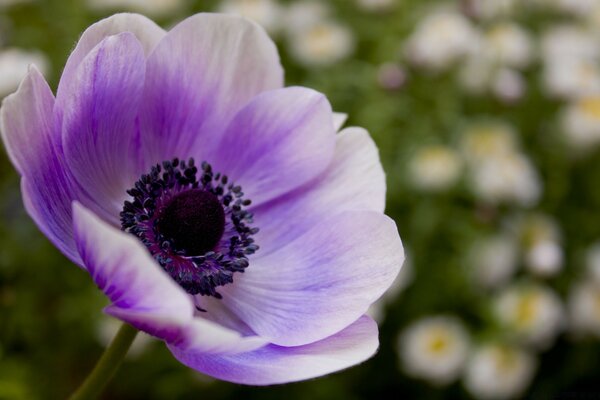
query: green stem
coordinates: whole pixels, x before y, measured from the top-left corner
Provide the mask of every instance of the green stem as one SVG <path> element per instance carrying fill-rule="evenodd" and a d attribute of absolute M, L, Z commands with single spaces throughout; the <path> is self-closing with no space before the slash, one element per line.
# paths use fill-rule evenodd
<path fill-rule="evenodd" d="M 122 362 L 138 331 L 130 325 L 124 323 L 120 328 L 118 332 L 90 374 L 82 384 L 70 398 L 70 400 L 87 400 L 97 398 L 104 388 L 108 383 Z"/>

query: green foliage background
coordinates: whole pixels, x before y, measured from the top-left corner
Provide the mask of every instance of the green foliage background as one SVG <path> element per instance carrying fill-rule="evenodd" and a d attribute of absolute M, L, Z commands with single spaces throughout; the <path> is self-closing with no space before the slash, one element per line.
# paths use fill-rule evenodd
<path fill-rule="evenodd" d="M 472 98 L 457 87 L 451 73 L 434 76 L 421 75 L 409 69 L 410 82 L 400 91 L 387 91 L 376 84 L 379 64 L 400 59 L 400 44 L 414 26 L 424 1 L 404 1 L 385 14 L 368 14 L 348 0 L 331 1 L 336 19 L 351 27 L 358 43 L 353 57 L 329 67 L 307 69 L 292 61 L 283 42 L 278 42 L 286 72 L 286 83 L 312 87 L 327 94 L 335 109 L 350 114 L 348 125 L 366 126 L 378 144 L 388 180 L 388 214 L 396 220 L 403 240 L 410 253 L 414 269 L 413 283 L 386 310 L 387 317 L 381 326 L 381 347 L 376 357 L 360 366 L 341 373 L 301 383 L 264 388 L 247 387 L 209 380 L 178 363 L 161 343 L 153 342 L 143 354 L 126 362 L 105 394 L 105 399 L 346 399 L 396 398 L 425 399 L 454 399 L 471 398 L 458 383 L 446 388 L 436 388 L 418 380 L 407 378 L 400 369 L 394 345 L 401 328 L 420 316 L 449 311 L 462 317 L 469 327 L 485 336 L 493 327 L 488 316 L 488 293 L 472 286 L 464 271 L 468 246 L 479 236 L 498 230 L 502 218 L 514 210 L 498 206 L 489 218 L 481 219 L 479 203 L 461 185 L 449 192 L 433 195 L 418 193 L 408 182 L 406 162 L 415 149 L 426 143 L 452 143 L 460 129 L 470 120 L 493 117 L 508 121 L 518 128 L 523 149 L 533 160 L 544 180 L 544 196 L 536 210 L 555 216 L 565 236 L 566 271 L 550 283 L 564 298 L 573 280 L 580 274 L 582 251 L 600 237 L 600 152 L 582 160 L 572 161 L 555 134 L 556 102 L 546 99 L 534 83 L 518 105 L 505 105 L 491 98 Z M 82 381 L 103 350 L 97 339 L 97 328 L 106 300 L 85 273 L 70 263 L 44 238 L 25 213 L 20 198 L 18 177 L 4 153 L 0 154 L 0 399 L 63 399 Z M 0 22 L 5 45 L 40 49 L 50 57 L 52 69 L 47 79 L 55 89 L 63 64 L 83 29 L 105 15 L 90 10 L 76 0 L 45 0 L 13 6 L 4 10 Z M 594 340 L 575 343 L 562 339 L 540 358 L 541 366 L 527 396 L 541 399 L 552 398 L 565 391 L 594 391 L 600 368 L 600 346 Z M 195 12 L 215 9 L 216 1 L 190 1 L 178 14 L 158 22 L 166 26 Z M 543 21 L 526 13 L 516 18 L 534 32 Z"/>

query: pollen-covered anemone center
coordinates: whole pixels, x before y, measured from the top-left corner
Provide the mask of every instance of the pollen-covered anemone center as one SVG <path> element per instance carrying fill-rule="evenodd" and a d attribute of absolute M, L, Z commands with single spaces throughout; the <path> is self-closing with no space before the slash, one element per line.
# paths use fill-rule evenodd
<path fill-rule="evenodd" d="M 157 221 L 157 228 L 166 238 L 170 238 L 176 246 L 186 252 L 187 256 L 200 255 L 214 248 L 222 237 L 225 227 L 225 213 L 222 205 L 217 196 L 208 191 L 193 189 L 178 194 L 171 199 L 162 212 Z"/>
<path fill-rule="evenodd" d="M 153 166 L 149 174 L 144 174 L 127 193 L 133 198 L 126 202 L 120 215 L 123 230 L 137 236 L 167 273 L 183 288 L 192 295 L 208 295 L 221 298 L 216 288 L 233 282 L 234 272 L 243 272 L 249 265 L 248 257 L 259 249 L 252 236 L 258 232 L 258 228 L 252 227 L 253 215 L 245 209 L 251 202 L 245 198 L 241 187 L 231 183 L 226 175 L 214 173 L 210 164 L 203 162 L 199 171 L 193 159 L 185 161 L 175 159 Z"/>

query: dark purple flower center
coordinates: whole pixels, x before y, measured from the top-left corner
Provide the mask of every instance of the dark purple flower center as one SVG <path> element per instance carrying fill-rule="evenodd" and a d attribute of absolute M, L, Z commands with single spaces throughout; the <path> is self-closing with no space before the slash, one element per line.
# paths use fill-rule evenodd
<path fill-rule="evenodd" d="M 192 158 L 187 162 L 175 159 L 153 166 L 149 174 L 144 174 L 127 193 L 132 197 L 133 201 L 126 201 L 120 215 L 123 230 L 137 236 L 167 273 L 190 294 L 210 295 L 220 298 L 217 287 L 233 282 L 233 273 L 243 271 L 249 264 L 248 257 L 258 249 L 252 237 L 259 230 L 250 226 L 253 216 L 244 208 L 252 203 L 243 197 L 241 187 L 230 183 L 227 176 L 213 172 L 210 165 L 204 161 L 199 172 Z"/>
<path fill-rule="evenodd" d="M 222 237 L 225 227 L 225 213 L 219 198 L 209 191 L 199 189 L 192 189 L 180 193 L 173 197 L 165 207 L 157 221 L 157 228 L 166 238 L 171 238 L 175 246 L 183 250 L 188 255 L 200 255 L 214 248 Z"/>

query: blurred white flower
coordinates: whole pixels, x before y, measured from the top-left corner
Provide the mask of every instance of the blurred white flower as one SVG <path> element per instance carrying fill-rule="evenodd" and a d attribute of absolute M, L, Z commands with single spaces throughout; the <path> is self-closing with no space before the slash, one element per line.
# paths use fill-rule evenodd
<path fill-rule="evenodd" d="M 477 349 L 470 358 L 466 371 L 464 383 L 469 392 L 475 397 L 482 400 L 501 400 L 514 398 L 523 393 L 530 383 L 538 363 L 533 356 L 524 350 L 506 345 L 498 344 L 488 344 Z"/>
<path fill-rule="evenodd" d="M 584 16 L 593 11 L 594 7 L 597 6 L 597 0 L 552 0 L 556 5 L 560 11 L 571 13 L 577 16 Z"/>
<path fill-rule="evenodd" d="M 4 96 L 16 90 L 21 81 L 27 73 L 29 65 L 34 64 L 42 74 L 46 74 L 49 68 L 49 64 L 47 58 L 43 53 L 36 51 L 30 51 L 17 48 L 8 48 L 0 51 L 0 97 Z"/>
<path fill-rule="evenodd" d="M 546 63 L 543 73 L 543 83 L 549 95 L 561 98 L 574 98 L 600 92 L 600 68 L 596 62 L 584 59 L 570 58 L 566 58 L 559 61 L 550 63 Z"/>
<path fill-rule="evenodd" d="M 496 72 L 495 76 L 491 83 L 491 89 L 495 96 L 506 103 L 511 103 L 521 99 L 525 91 L 526 82 L 521 73 L 515 70 L 507 68 L 502 68 Z"/>
<path fill-rule="evenodd" d="M 473 125 L 464 131 L 461 138 L 461 149 L 465 158 L 472 164 L 476 165 L 492 157 L 503 155 L 511 154 L 517 150 L 517 144 L 514 130 L 508 125 L 501 123 L 483 123 Z"/>
<path fill-rule="evenodd" d="M 553 276 L 562 270 L 564 256 L 562 246 L 557 242 L 553 240 L 539 240 L 529 247 L 525 253 L 525 263 L 529 271 L 538 276 L 543 277 L 548 277 Z"/>
<path fill-rule="evenodd" d="M 577 25 L 560 25 L 554 26 L 543 33 L 541 40 L 541 51 L 544 62 L 549 64 L 556 63 L 560 63 L 566 60 L 597 60 L 600 55 L 600 49 L 597 45 L 597 40 L 589 31 Z"/>
<path fill-rule="evenodd" d="M 218 12 L 239 15 L 252 20 L 262 26 L 265 30 L 271 34 L 275 34 L 281 27 L 283 10 L 276 0 L 224 0 L 218 7 Z"/>
<path fill-rule="evenodd" d="M 449 67 L 475 49 L 479 39 L 479 35 L 468 19 L 461 14 L 450 10 L 439 10 L 427 16 L 419 24 L 406 43 L 406 54 L 411 62 L 435 70 L 442 70 Z"/>
<path fill-rule="evenodd" d="M 597 242 L 590 247 L 587 252 L 586 257 L 586 269 L 588 274 L 596 283 L 600 284 L 600 242 Z"/>
<path fill-rule="evenodd" d="M 600 96 L 596 95 L 592 96 L 586 96 L 581 98 L 567 106 L 562 114 L 562 126 L 565 137 L 569 145 L 580 151 L 588 151 L 600 143 Z"/>
<path fill-rule="evenodd" d="M 524 263 L 530 272 L 540 277 L 548 277 L 556 275 L 563 267 L 564 256 L 561 241 L 561 236 L 559 227 L 555 220 L 545 215 L 539 214 L 531 214 L 517 222 L 517 227 L 524 249 Z"/>
<path fill-rule="evenodd" d="M 530 206 L 537 202 L 542 190 L 542 184 L 534 167 L 528 158 L 518 150 L 514 132 L 510 127 L 501 123 L 489 123 L 475 125 L 467 129 L 463 134 L 461 140 L 461 148 L 468 165 L 468 176 L 472 191 L 478 197 L 486 202 L 494 204 L 504 202 L 512 202 L 524 206 Z"/>
<path fill-rule="evenodd" d="M 530 34 L 517 24 L 508 22 L 494 24 L 485 34 L 480 46 L 477 50 L 478 56 L 490 59 L 494 64 L 516 68 L 522 68 L 527 66 L 531 61 L 533 57 L 533 43 Z"/>
<path fill-rule="evenodd" d="M 357 0 L 357 3 L 360 8 L 372 12 L 379 12 L 386 11 L 392 8 L 396 4 L 402 0 Z"/>
<path fill-rule="evenodd" d="M 494 288 L 502 286 L 507 283 L 514 274 L 517 267 L 518 255 L 518 249 L 515 240 L 509 236 L 504 234 L 488 237 L 475 242 L 471 250 L 469 259 L 475 279 L 479 285 L 488 288 Z"/>
<path fill-rule="evenodd" d="M 534 205 L 538 200 L 541 194 L 541 182 L 533 165 L 525 155 L 518 153 L 509 153 L 496 155 L 471 167 L 470 178 L 472 189 L 475 195 L 486 202 L 494 204 L 504 202 L 512 202 L 526 207 Z"/>
<path fill-rule="evenodd" d="M 86 0 L 91 9 L 104 10 L 135 11 L 144 13 L 148 15 L 157 16 L 165 16 L 170 15 L 178 11 L 182 6 L 185 0 Z"/>
<path fill-rule="evenodd" d="M 96 337 L 98 341 L 102 346 L 107 347 L 111 342 L 117 333 L 122 324 L 122 322 L 111 317 L 104 316 L 100 319 L 96 328 Z M 127 353 L 128 358 L 134 359 L 140 356 L 155 339 L 151 336 L 143 332 L 138 332 L 132 344 Z"/>
<path fill-rule="evenodd" d="M 409 163 L 408 167 L 411 179 L 414 185 L 422 190 L 437 191 L 446 189 L 456 183 L 461 173 L 463 164 L 460 155 L 452 149 L 448 147 L 440 145 L 432 145 L 420 149 L 414 154 Z"/>
<path fill-rule="evenodd" d="M 488 30 L 468 56 L 459 73 L 459 81 L 466 90 L 476 94 L 481 94 L 489 90 L 496 97 L 504 102 L 511 103 L 520 99 L 524 94 L 526 83 L 518 69 L 528 66 L 533 58 L 533 44 L 529 33 L 515 23 L 503 22 L 497 23 Z"/>
<path fill-rule="evenodd" d="M 485 19 L 492 19 L 500 17 L 509 16 L 515 12 L 518 4 L 518 0 L 467 0 L 466 3 L 471 15 Z"/>
<path fill-rule="evenodd" d="M 600 49 L 597 45 L 598 38 L 590 31 L 578 25 L 561 25 L 551 28 L 545 32 L 541 40 L 542 57 L 544 64 L 544 82 L 546 89 L 550 95 L 565 98 L 574 98 L 592 93 L 598 93 L 600 89 L 600 70 L 599 66 L 600 56 Z"/>
<path fill-rule="evenodd" d="M 562 304 L 559 298 L 551 289 L 540 285 L 528 284 L 512 286 L 503 291 L 496 300 L 494 307 L 496 315 L 501 324 L 506 328 L 520 341 L 537 349 L 545 349 L 552 344 L 564 323 L 564 314 Z"/>
<path fill-rule="evenodd" d="M 401 335 L 398 342 L 402 364 L 409 375 L 425 379 L 435 384 L 442 385 L 447 384 L 455 380 L 461 372 L 467 357 L 469 349 L 469 336 L 461 321 L 455 317 L 449 316 L 435 316 L 424 318 L 410 325 Z"/>
<path fill-rule="evenodd" d="M 298 31 L 306 29 L 327 18 L 331 11 L 327 3 L 314 0 L 306 0 L 293 2 L 285 9 L 284 20 L 284 24 L 283 28 L 291 35 L 295 34 Z"/>
<path fill-rule="evenodd" d="M 298 62 L 306 66 L 324 66 L 333 64 L 340 61 L 350 55 L 354 49 L 355 41 L 353 34 L 348 28 L 335 22 L 326 20 L 322 20 L 315 23 L 304 28 L 296 30 L 290 37 L 290 50 L 292 54 Z"/>
<path fill-rule="evenodd" d="M 380 86 L 385 89 L 390 90 L 396 90 L 401 88 L 405 83 L 407 78 L 406 73 L 402 67 L 395 63 L 391 62 L 387 62 L 379 66 L 377 74 L 377 79 Z"/>
<path fill-rule="evenodd" d="M 568 302 L 571 330 L 576 334 L 586 336 L 593 336 L 600 339 L 600 284 L 595 281 L 585 281 L 573 286 L 570 293 Z"/>

